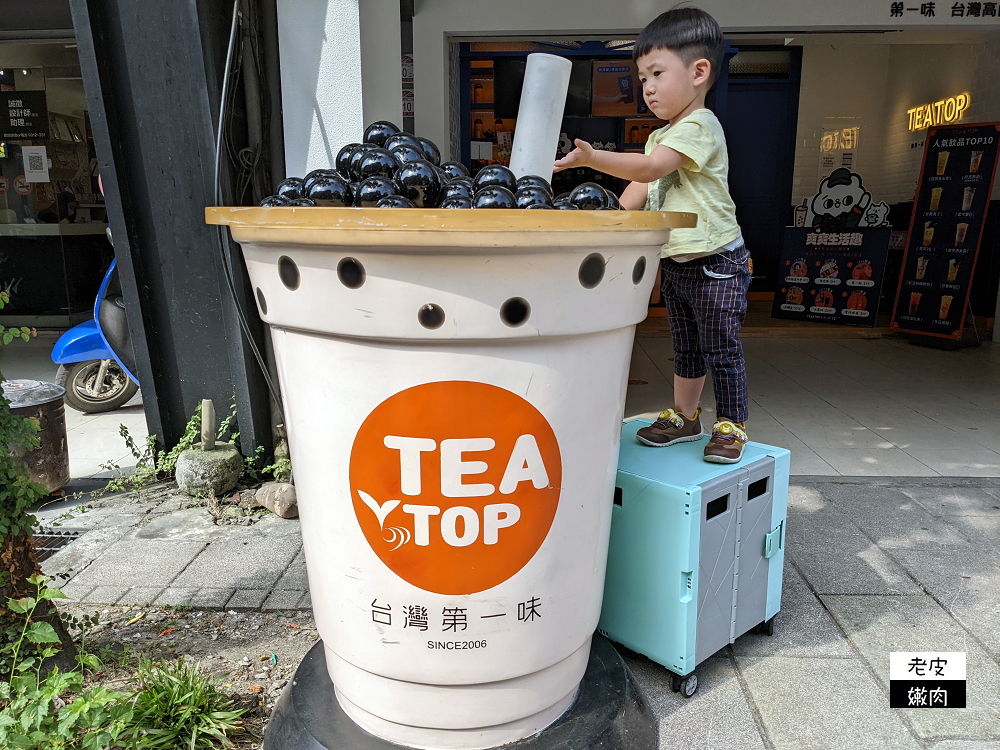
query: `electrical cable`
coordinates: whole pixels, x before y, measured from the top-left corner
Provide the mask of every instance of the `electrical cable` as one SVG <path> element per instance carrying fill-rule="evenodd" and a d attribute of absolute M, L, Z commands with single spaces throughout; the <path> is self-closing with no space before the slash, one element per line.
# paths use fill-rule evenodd
<path fill-rule="evenodd" d="M 217 225 L 220 242 L 219 248 L 222 258 L 227 283 L 241 328 L 257 361 L 271 396 L 284 420 L 282 403 L 264 360 L 251 333 L 249 325 L 238 295 L 233 278 L 234 270 L 231 263 L 229 238 L 225 226 Z M 219 207 L 222 203 L 221 165 L 225 122 L 227 112 L 234 49 L 239 19 L 239 0 L 235 0 L 220 101 L 214 170 L 215 204 Z"/>

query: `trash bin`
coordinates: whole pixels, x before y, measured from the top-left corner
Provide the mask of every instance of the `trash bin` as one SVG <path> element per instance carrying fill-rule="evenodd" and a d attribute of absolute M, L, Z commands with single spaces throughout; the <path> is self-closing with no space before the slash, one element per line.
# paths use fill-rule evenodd
<path fill-rule="evenodd" d="M 70 482 L 69 460 L 64 401 L 65 389 L 57 384 L 27 379 L 16 379 L 2 382 L 4 395 L 10 403 L 11 413 L 15 416 L 33 419 L 39 427 L 36 436 L 41 444 L 30 452 L 19 446 L 11 446 L 11 455 L 24 461 L 28 467 L 30 479 L 44 486 L 49 493 L 59 490 Z"/>
<path fill-rule="evenodd" d="M 207 208 L 208 223 L 228 225 L 242 247 L 260 314 L 271 328 L 295 476 L 313 609 L 340 707 L 361 727 L 384 740 L 416 747 L 485 748 L 532 736 L 558 718 L 572 703 L 585 670 L 600 612 L 623 406 L 635 324 L 644 319 L 661 247 L 671 227 L 694 226 L 694 215 L 650 212 L 275 208 Z"/>

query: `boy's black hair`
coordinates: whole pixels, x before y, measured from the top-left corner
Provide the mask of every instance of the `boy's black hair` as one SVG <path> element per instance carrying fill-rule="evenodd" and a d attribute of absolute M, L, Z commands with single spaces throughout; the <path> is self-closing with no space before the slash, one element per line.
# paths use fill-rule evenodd
<path fill-rule="evenodd" d="M 645 27 L 635 41 L 633 55 L 635 61 L 657 49 L 667 49 L 678 55 L 687 65 L 700 58 L 708 59 L 711 64 L 709 87 L 715 82 L 723 64 L 725 52 L 725 41 L 723 33 L 717 22 L 710 14 L 698 8 L 682 7 L 664 12 Z"/>

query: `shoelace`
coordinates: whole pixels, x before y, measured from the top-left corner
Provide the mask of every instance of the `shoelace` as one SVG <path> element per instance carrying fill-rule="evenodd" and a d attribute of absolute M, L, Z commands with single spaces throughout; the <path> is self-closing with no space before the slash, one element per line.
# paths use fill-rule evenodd
<path fill-rule="evenodd" d="M 736 424 L 728 420 L 724 421 L 716 422 L 713 429 L 713 438 L 726 443 L 732 443 L 738 440 L 745 444 L 748 440 L 746 432 Z"/>

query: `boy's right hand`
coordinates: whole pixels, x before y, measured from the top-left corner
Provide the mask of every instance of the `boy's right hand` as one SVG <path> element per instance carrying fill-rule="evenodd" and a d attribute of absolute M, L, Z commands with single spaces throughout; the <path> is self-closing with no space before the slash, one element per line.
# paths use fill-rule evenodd
<path fill-rule="evenodd" d="M 576 148 L 564 157 L 554 162 L 554 171 L 557 172 L 567 169 L 582 167 L 587 166 L 591 155 L 594 151 L 593 147 L 587 142 L 580 139 L 575 139 L 574 141 Z"/>

